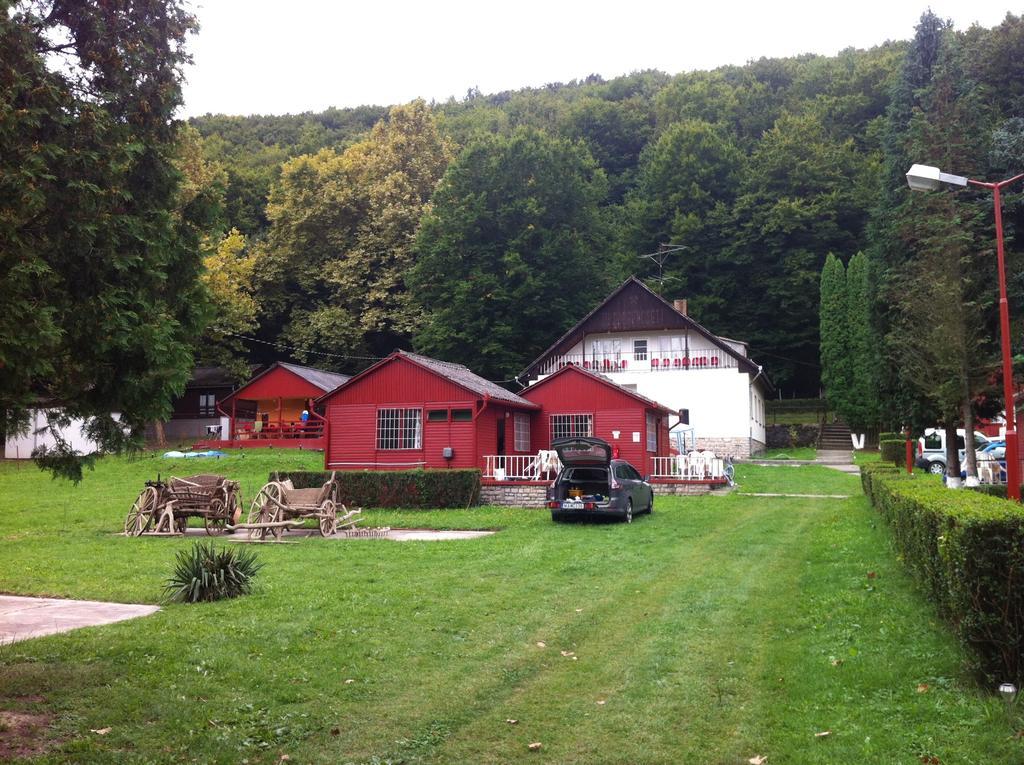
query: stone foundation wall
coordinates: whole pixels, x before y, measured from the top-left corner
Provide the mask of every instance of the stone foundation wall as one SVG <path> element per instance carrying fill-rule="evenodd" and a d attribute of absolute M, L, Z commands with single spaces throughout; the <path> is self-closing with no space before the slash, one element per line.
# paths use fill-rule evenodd
<path fill-rule="evenodd" d="M 747 437 L 713 438 L 697 437 L 697 448 L 712 451 L 719 457 L 731 456 L 736 459 L 745 459 L 752 456 L 752 447 L 754 454 L 762 452 L 765 448 L 764 444 Z"/>
<path fill-rule="evenodd" d="M 537 484 L 481 484 L 479 503 L 485 505 L 531 508 L 538 508 L 545 507 L 547 483 Z"/>
<path fill-rule="evenodd" d="M 711 484 L 705 483 L 652 483 L 652 487 L 656 496 L 669 495 L 677 496 L 688 495 L 700 495 L 709 493 L 714 488 Z"/>

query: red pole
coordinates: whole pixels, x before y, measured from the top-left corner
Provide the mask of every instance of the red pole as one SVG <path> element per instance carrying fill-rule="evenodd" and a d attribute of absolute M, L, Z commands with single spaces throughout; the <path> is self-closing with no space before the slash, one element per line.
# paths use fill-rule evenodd
<path fill-rule="evenodd" d="M 910 430 L 908 430 L 906 434 L 906 439 L 905 446 L 906 450 L 905 454 L 906 464 L 906 469 L 908 474 L 912 474 L 914 465 L 913 450 Z"/>
<path fill-rule="evenodd" d="M 1002 223 L 1000 189 L 1002 184 L 993 184 L 998 270 L 1000 297 L 999 303 L 1002 355 L 1004 397 L 1005 401 L 1006 425 L 1007 495 L 1009 499 L 1019 502 L 1021 498 L 1020 489 L 1021 467 L 1019 461 L 1019 447 L 1016 423 L 1010 331 L 1005 269 L 1003 228 Z"/>

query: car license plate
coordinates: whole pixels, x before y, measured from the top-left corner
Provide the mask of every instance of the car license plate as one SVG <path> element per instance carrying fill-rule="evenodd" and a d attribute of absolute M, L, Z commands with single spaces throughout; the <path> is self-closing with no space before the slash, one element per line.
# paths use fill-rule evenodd
<path fill-rule="evenodd" d="M 584 505 L 583 501 L 577 500 L 563 500 L 561 507 L 564 509 L 583 509 Z"/>

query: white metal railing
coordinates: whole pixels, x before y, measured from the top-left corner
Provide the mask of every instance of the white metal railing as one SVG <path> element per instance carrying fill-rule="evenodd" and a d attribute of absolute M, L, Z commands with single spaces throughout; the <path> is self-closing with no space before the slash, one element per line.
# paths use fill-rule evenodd
<path fill-rule="evenodd" d="M 735 357 L 720 349 L 703 349 L 699 350 L 665 352 L 651 351 L 645 354 L 636 354 L 628 352 L 610 353 L 573 353 L 550 357 L 543 362 L 536 373 L 540 375 L 551 374 L 566 366 L 575 365 L 585 369 L 602 373 L 613 373 L 631 371 L 659 372 L 682 371 L 699 371 L 711 369 L 736 368 L 738 363 Z"/>
<path fill-rule="evenodd" d="M 652 457 L 653 467 L 652 478 L 668 478 L 684 480 L 716 480 L 725 478 L 725 464 L 723 459 L 717 457 L 711 452 L 693 452 L 689 454 L 666 457 Z"/>
<path fill-rule="evenodd" d="M 553 479 L 561 471 L 561 463 L 553 452 L 530 455 L 485 455 L 485 464 L 483 477 L 496 480 L 546 480 Z"/>

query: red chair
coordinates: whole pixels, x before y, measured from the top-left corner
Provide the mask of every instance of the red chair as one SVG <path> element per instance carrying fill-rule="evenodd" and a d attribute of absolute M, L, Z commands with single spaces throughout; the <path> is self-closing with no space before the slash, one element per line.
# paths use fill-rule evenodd
<path fill-rule="evenodd" d="M 670 367 L 670 360 L 667 358 L 663 358 L 662 361 L 662 365 L 665 369 Z"/>
<path fill-rule="evenodd" d="M 583 363 L 583 368 L 585 369 L 589 369 L 591 365 L 590 366 L 590 362 L 585 360 Z"/>
<path fill-rule="evenodd" d="M 651 358 L 651 367 L 655 369 L 659 367 L 659 359 L 655 358 Z"/>
<path fill-rule="evenodd" d="M 621 368 L 625 369 L 628 365 L 628 361 L 626 360 L 622 360 L 621 363 Z"/>
<path fill-rule="evenodd" d="M 680 361 L 682 361 L 682 366 L 687 369 L 690 365 L 690 359 L 688 358 L 684 358 Z"/>
<path fill-rule="evenodd" d="M 605 370 L 607 370 L 611 369 L 611 361 L 608 359 L 604 359 L 604 361 L 603 365 Z"/>
<path fill-rule="evenodd" d="M 697 359 L 697 362 L 699 366 L 707 366 L 707 357 L 702 356 Z"/>
<path fill-rule="evenodd" d="M 716 356 L 711 358 L 711 366 L 718 366 L 719 364 L 719 358 Z"/>
<path fill-rule="evenodd" d="M 675 358 L 674 361 L 674 366 L 678 368 L 682 366 L 682 360 L 679 358 Z"/>

